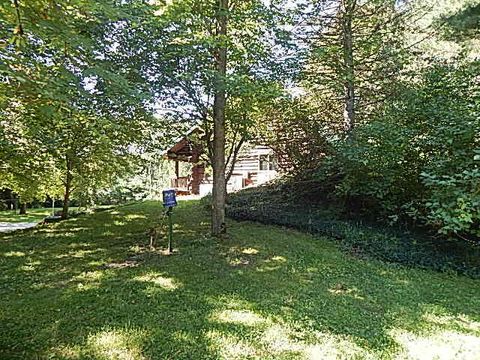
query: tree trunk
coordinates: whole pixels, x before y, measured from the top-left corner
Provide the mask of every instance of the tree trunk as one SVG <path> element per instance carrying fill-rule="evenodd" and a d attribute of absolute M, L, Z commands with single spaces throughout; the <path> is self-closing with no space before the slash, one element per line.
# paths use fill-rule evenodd
<path fill-rule="evenodd" d="M 20 204 L 20 209 L 19 214 L 22 215 L 26 215 L 27 211 L 27 204 L 23 202 L 21 203 Z"/>
<path fill-rule="evenodd" d="M 218 0 L 219 8 L 217 18 L 217 40 L 219 44 L 215 52 L 215 56 L 217 71 L 215 83 L 214 114 L 213 162 L 213 179 L 212 202 L 212 235 L 218 236 L 226 232 L 225 215 L 226 198 L 225 157 L 225 119 L 226 97 L 226 83 L 225 79 L 227 64 L 227 50 L 226 45 L 228 0 Z"/>
<path fill-rule="evenodd" d="M 24 35 L 24 31 L 21 19 L 20 9 L 20 5 L 18 0 L 13 0 L 13 4 L 15 9 L 17 20 L 17 26 L 13 33 L 16 35 L 22 36 Z"/>
<path fill-rule="evenodd" d="M 343 54 L 344 67 L 345 71 L 344 78 L 344 130 L 349 138 L 355 126 L 355 88 L 354 79 L 355 75 L 354 70 L 353 45 L 352 23 L 352 19 L 356 4 L 356 0 L 342 0 L 342 32 Z"/>
<path fill-rule="evenodd" d="M 18 208 L 18 203 L 19 199 L 18 199 L 17 195 L 13 194 L 13 191 L 12 193 L 12 206 L 14 211 L 15 209 L 15 212 Z"/>
<path fill-rule="evenodd" d="M 72 161 L 68 155 L 66 157 L 66 164 L 67 170 L 65 182 L 65 191 L 63 201 L 63 206 L 61 218 L 63 219 L 67 219 L 68 218 L 69 206 L 70 198 L 72 187 L 72 182 L 73 178 L 72 169 L 73 166 Z"/>
<path fill-rule="evenodd" d="M 7 206 L 7 210 L 14 210 L 15 206 L 15 203 L 13 191 L 9 189 L 6 190 Z"/>

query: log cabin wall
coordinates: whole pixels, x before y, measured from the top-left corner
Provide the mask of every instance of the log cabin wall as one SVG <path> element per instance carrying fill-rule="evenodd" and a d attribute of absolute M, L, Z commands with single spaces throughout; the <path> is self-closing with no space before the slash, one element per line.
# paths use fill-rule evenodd
<path fill-rule="evenodd" d="M 267 165 L 267 169 L 261 169 L 260 163 L 262 158 L 273 161 L 274 157 L 274 153 L 269 147 L 258 145 L 247 144 L 240 153 L 233 169 L 231 183 L 229 187 L 229 191 L 236 191 L 246 186 L 254 185 L 259 185 L 276 177 L 278 173 L 274 168 Z M 239 178 L 244 180 L 241 182 L 237 180 Z M 238 188 L 238 184 L 242 184 L 240 188 Z"/>
<path fill-rule="evenodd" d="M 191 193 L 196 195 L 200 194 L 200 185 L 203 181 L 204 179 L 205 169 L 205 165 L 203 164 L 198 164 L 193 167 L 192 172 L 191 189 Z"/>
<path fill-rule="evenodd" d="M 192 194 L 196 195 L 200 194 L 200 185 L 204 179 L 205 169 L 205 165 L 199 162 L 202 151 L 202 148 L 199 146 L 192 146 L 192 154 L 190 162 L 194 164 L 192 170 L 192 177 L 190 185 L 190 190 Z"/>

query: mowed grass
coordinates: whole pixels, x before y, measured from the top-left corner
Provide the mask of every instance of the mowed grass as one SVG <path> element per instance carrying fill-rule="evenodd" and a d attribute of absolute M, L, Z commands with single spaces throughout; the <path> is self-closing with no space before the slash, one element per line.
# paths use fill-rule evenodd
<path fill-rule="evenodd" d="M 23 222 L 40 222 L 47 217 L 52 215 L 52 208 L 34 208 L 32 209 L 27 209 L 27 214 L 23 215 L 19 215 L 19 210 L 6 210 L 0 211 L 0 222 L 16 223 Z M 101 205 L 93 208 L 88 209 L 82 208 L 82 211 L 99 211 L 111 208 L 111 205 Z M 74 216 L 81 209 L 78 207 L 69 207 L 69 215 Z M 56 207 L 54 210 L 55 213 L 63 210 L 61 207 Z"/>
<path fill-rule="evenodd" d="M 148 251 L 146 230 L 158 220 L 163 210 L 158 202 L 146 202 L 78 218 L 30 231 L 0 235 L 0 359 L 343 359 L 480 359 L 480 282 L 464 277 L 396 266 L 359 258 L 340 252 L 333 241 L 281 228 L 249 223 L 229 222 L 229 238 L 217 241 L 209 236 L 208 214 L 195 202 L 182 202 L 175 212 L 175 254 L 169 257 L 160 251 Z"/>
<path fill-rule="evenodd" d="M 52 215 L 52 209 L 46 208 L 39 208 L 35 209 L 27 209 L 27 215 L 18 215 L 19 210 L 8 210 L 0 211 L 0 222 L 9 222 L 13 223 L 24 222 L 37 222 L 41 221 L 46 217 Z M 56 212 L 57 211 L 62 209 L 56 208 Z"/>

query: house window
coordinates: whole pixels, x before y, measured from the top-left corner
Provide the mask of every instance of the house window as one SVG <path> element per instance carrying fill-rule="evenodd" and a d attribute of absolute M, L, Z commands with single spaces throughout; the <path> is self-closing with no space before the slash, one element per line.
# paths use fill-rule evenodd
<path fill-rule="evenodd" d="M 259 170 L 264 171 L 269 171 L 267 170 L 276 171 L 277 169 L 277 163 L 275 157 L 272 155 L 260 155 L 259 158 Z"/>

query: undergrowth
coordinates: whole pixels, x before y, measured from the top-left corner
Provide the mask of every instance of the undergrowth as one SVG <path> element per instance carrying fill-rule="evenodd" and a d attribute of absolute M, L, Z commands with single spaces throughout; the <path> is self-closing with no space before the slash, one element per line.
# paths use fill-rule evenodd
<path fill-rule="evenodd" d="M 480 278 L 480 247 L 456 240 L 441 238 L 419 231 L 375 223 L 363 219 L 343 216 L 338 208 L 321 201 L 321 195 L 315 195 L 315 190 L 304 186 L 296 190 L 294 184 L 286 183 L 277 183 L 248 189 L 230 195 L 227 210 L 227 216 L 236 220 L 247 220 L 293 228 L 313 234 L 325 235 L 337 239 L 343 250 L 361 257 L 373 257 L 384 261 L 416 267 L 427 268 L 445 272 L 453 272 L 475 278 Z"/>

